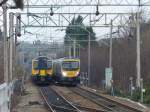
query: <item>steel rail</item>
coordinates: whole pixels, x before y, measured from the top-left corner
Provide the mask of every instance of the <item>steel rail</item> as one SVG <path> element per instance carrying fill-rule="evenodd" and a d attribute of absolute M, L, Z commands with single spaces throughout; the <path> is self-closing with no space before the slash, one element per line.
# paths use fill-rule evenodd
<path fill-rule="evenodd" d="M 68 101 L 62 94 L 58 93 L 55 89 L 51 87 L 52 90 L 62 98 L 69 104 L 77 110 L 77 112 L 81 112 L 78 108 Z"/>
<path fill-rule="evenodd" d="M 113 112 L 113 109 L 105 105 L 93 98 L 91 98 L 85 94 L 82 94 L 82 92 L 74 88 L 70 88 L 71 90 L 72 91 L 77 94 L 93 102 L 101 107 L 102 107 L 106 110 L 104 111 L 109 111 Z"/>
<path fill-rule="evenodd" d="M 45 95 L 44 94 L 44 90 L 43 92 L 40 88 L 40 92 L 43 98 L 46 103 L 46 104 L 51 111 L 52 112 L 57 112 L 54 110 L 53 109 L 49 103 Z"/>
<path fill-rule="evenodd" d="M 51 104 L 52 108 L 56 108 L 55 109 L 57 108 L 59 110 L 72 112 L 76 112 L 76 110 L 66 108 L 61 106 L 56 106 L 58 105 Z"/>
<path fill-rule="evenodd" d="M 108 109 L 107 111 L 103 109 L 98 109 L 90 107 L 83 106 L 76 104 L 71 103 L 74 105 L 74 106 L 79 108 L 84 111 L 93 112 L 108 112 Z M 63 95 L 56 91 L 56 93 L 63 97 L 66 101 L 68 101 Z M 52 89 L 56 90 L 58 88 L 55 87 Z"/>
<path fill-rule="evenodd" d="M 112 99 L 99 94 L 86 89 L 81 87 L 78 87 L 78 88 L 83 90 L 91 94 L 93 94 L 97 96 L 98 97 L 105 99 L 107 101 L 112 102 L 112 103 L 122 107 L 125 108 L 126 108 L 132 111 L 139 112 L 144 112 L 142 110 L 135 108 L 131 106 L 126 105 L 120 102 L 116 101 Z"/>
<path fill-rule="evenodd" d="M 42 88 L 41 86 L 40 90 L 41 94 L 47 105 L 52 112 L 81 112 L 78 108 L 73 105 L 63 97 L 54 90 L 52 88 L 48 87 L 44 87 Z M 58 106 L 57 104 L 54 100 L 54 102 L 51 100 L 50 102 L 50 97 L 51 97 L 58 99 L 56 98 L 60 99 L 59 98 L 63 100 L 63 102 L 65 102 L 67 103 L 63 103 L 62 105 L 59 104 Z M 63 104 L 64 104 L 68 104 L 64 106 Z M 47 92 L 50 91 L 51 91 L 51 93 Z M 55 93 L 55 97 L 54 96 Z"/>
<path fill-rule="evenodd" d="M 79 105 L 74 105 L 77 107 L 82 109 L 86 111 L 95 112 L 108 112 L 108 111 L 100 109 L 99 109 L 88 107 L 83 106 Z"/>

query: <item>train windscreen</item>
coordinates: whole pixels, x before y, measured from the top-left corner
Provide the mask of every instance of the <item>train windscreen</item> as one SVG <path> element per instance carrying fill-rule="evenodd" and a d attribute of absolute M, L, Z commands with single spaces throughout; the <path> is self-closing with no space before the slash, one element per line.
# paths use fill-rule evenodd
<path fill-rule="evenodd" d="M 34 69 L 38 69 L 38 61 L 33 61 L 33 67 Z"/>
<path fill-rule="evenodd" d="M 47 63 L 47 67 L 48 69 L 52 68 L 52 61 L 48 61 Z"/>
<path fill-rule="evenodd" d="M 62 68 L 65 70 L 77 70 L 79 67 L 79 62 L 77 61 L 64 61 L 62 64 Z"/>
<path fill-rule="evenodd" d="M 38 68 L 41 69 L 47 69 L 47 59 L 45 58 L 39 58 L 38 63 Z"/>

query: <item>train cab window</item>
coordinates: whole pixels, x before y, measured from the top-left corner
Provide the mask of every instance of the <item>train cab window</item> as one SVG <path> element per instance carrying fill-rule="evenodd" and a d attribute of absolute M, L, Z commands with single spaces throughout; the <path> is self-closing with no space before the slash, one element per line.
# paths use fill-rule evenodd
<path fill-rule="evenodd" d="M 47 60 L 45 59 L 39 59 L 38 64 L 39 69 L 47 69 Z"/>
<path fill-rule="evenodd" d="M 71 62 L 67 61 L 69 62 L 65 61 L 67 62 L 63 62 L 62 67 L 64 70 L 75 70 L 79 68 L 79 62 L 75 61 L 69 61 Z"/>
<path fill-rule="evenodd" d="M 34 61 L 33 63 L 33 67 L 34 69 L 38 69 L 38 61 Z"/>
<path fill-rule="evenodd" d="M 48 69 L 52 68 L 52 61 L 47 61 L 47 67 Z"/>

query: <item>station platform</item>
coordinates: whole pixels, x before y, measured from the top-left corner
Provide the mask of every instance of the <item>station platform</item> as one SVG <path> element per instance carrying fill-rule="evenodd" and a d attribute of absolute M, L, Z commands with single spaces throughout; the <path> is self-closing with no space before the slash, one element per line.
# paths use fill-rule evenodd
<path fill-rule="evenodd" d="M 40 91 L 39 91 L 37 86 L 30 82 L 28 83 L 26 83 L 25 86 L 25 93 L 24 95 L 20 97 L 19 102 L 14 108 L 13 106 L 12 112 L 48 112 L 47 107 L 45 105 L 41 95 L 40 96 Z"/>

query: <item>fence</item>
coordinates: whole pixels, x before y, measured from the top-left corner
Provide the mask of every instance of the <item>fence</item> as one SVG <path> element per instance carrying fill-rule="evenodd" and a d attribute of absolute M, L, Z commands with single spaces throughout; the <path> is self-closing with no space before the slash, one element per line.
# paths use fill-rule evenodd
<path fill-rule="evenodd" d="M 22 83 L 19 84 L 20 81 L 19 80 L 15 80 L 10 83 L 9 84 L 8 86 L 6 83 L 1 84 L 0 87 L 0 112 L 10 112 L 10 105 L 11 101 L 9 100 L 11 100 L 11 96 L 15 90 L 13 90 L 17 88 L 15 87 L 17 84 L 18 88 L 20 88 L 22 84 Z M 17 89 L 18 92 L 20 90 L 18 89 Z"/>

